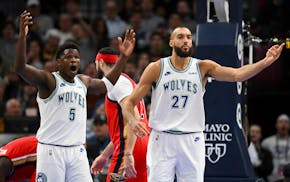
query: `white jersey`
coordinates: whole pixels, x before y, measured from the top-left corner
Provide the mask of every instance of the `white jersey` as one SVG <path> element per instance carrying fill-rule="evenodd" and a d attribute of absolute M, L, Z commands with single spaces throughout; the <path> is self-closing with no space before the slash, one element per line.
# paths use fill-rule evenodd
<path fill-rule="evenodd" d="M 66 81 L 55 71 L 53 74 L 56 80 L 56 87 L 49 97 L 45 99 L 41 99 L 38 94 L 37 98 L 41 119 L 40 127 L 37 133 L 37 138 L 39 142 L 47 144 L 66 146 L 80 145 L 85 143 L 87 111 L 86 103 L 86 98 L 87 88 L 80 79 L 76 76 L 74 79 L 74 83 L 70 83 Z"/>
<path fill-rule="evenodd" d="M 203 96 L 205 91 L 202 85 L 202 81 L 198 63 L 198 60 L 194 58 L 190 58 L 190 61 L 187 67 L 183 70 L 178 70 L 171 64 L 170 57 L 166 57 L 161 59 L 161 68 L 159 78 L 156 84 L 152 89 L 151 104 L 149 123 L 150 127 L 158 131 L 183 132 L 200 132 L 204 130 L 205 121 L 203 100 Z"/>

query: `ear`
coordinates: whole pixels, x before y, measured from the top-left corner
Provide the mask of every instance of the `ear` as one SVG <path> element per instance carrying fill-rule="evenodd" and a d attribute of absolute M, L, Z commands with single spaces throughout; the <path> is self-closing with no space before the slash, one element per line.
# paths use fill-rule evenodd
<path fill-rule="evenodd" d="M 172 48 L 174 45 L 173 40 L 170 40 L 169 42 L 169 46 Z"/>

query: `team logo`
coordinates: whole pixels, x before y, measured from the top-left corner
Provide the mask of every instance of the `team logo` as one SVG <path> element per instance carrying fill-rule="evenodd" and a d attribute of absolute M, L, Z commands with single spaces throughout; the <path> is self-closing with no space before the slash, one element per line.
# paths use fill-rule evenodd
<path fill-rule="evenodd" d="M 194 141 L 197 142 L 200 140 L 200 137 L 195 137 Z"/>
<path fill-rule="evenodd" d="M 215 143 L 217 144 L 211 143 L 206 143 L 205 145 L 206 155 L 207 159 L 212 163 L 217 163 L 220 159 L 221 158 L 226 154 L 226 144 L 224 143 Z"/>
<path fill-rule="evenodd" d="M 65 85 L 65 83 L 62 83 L 61 82 L 60 87 L 64 87 Z"/>
<path fill-rule="evenodd" d="M 172 72 L 168 71 L 163 75 L 166 76 L 172 74 L 170 73 Z"/>
<path fill-rule="evenodd" d="M 47 177 L 44 173 L 40 172 L 37 174 L 36 182 L 47 182 Z"/>

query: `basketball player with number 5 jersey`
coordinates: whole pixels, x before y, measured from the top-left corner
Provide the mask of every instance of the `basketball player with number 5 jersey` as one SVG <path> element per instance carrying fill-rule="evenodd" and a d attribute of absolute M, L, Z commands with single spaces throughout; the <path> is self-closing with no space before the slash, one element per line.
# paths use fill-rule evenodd
<path fill-rule="evenodd" d="M 95 93 L 104 93 L 112 88 L 118 79 L 121 72 L 128 57 L 132 53 L 135 42 L 135 34 L 133 30 L 126 30 L 124 42 L 119 36 L 118 41 L 118 45 L 121 53 L 118 62 L 114 67 L 102 80 L 89 77 L 78 73 L 80 66 L 80 53 L 78 45 L 71 42 L 67 42 L 60 46 L 56 52 L 57 72 L 51 73 L 26 64 L 26 40 L 29 28 L 32 23 L 32 18 L 29 12 L 25 11 L 20 15 L 20 30 L 16 50 L 15 68 L 18 74 L 29 83 L 37 87 L 38 91 L 37 99 L 41 118 L 40 127 L 37 133 L 38 144 L 37 149 L 37 174 L 36 181 L 59 182 L 65 182 L 63 181 L 76 182 L 83 181 L 88 182 L 92 182 L 86 151 L 84 146 L 86 138 L 86 124 L 87 116 L 86 97 L 87 91 Z"/>

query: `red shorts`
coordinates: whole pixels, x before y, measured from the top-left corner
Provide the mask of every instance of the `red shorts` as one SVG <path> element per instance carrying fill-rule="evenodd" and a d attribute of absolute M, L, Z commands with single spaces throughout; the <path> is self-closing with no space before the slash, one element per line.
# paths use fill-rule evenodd
<path fill-rule="evenodd" d="M 149 136 L 147 136 L 141 139 L 137 139 L 135 145 L 133 153 L 135 164 L 135 168 L 137 172 L 137 177 L 135 178 L 131 178 L 126 180 L 126 182 L 146 182 L 148 181 L 147 176 L 146 157 L 148 140 Z M 123 163 L 124 153 L 122 152 L 117 148 L 116 148 L 113 154 L 108 172 L 108 176 L 107 177 L 106 182 L 110 182 L 110 173 L 115 173 L 122 174 L 123 172 L 123 168 L 124 164 Z"/>

